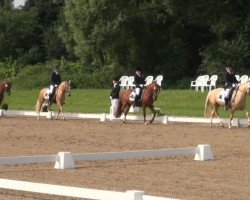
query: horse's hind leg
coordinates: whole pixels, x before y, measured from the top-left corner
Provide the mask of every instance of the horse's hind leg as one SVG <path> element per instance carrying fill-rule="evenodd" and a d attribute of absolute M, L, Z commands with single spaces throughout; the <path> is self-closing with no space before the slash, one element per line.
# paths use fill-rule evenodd
<path fill-rule="evenodd" d="M 131 106 L 127 105 L 124 107 L 124 112 L 123 110 L 124 116 L 123 123 L 127 122 L 126 121 L 126 116 Z"/>
<path fill-rule="evenodd" d="M 212 121 L 214 116 L 216 115 L 217 118 L 220 122 L 220 126 L 223 127 L 224 127 L 224 126 L 221 119 L 220 118 L 218 114 L 218 107 L 213 107 L 211 116 L 210 125 L 212 128 Z"/>
<path fill-rule="evenodd" d="M 41 119 L 40 118 L 40 114 L 42 105 L 44 101 L 44 99 L 40 99 L 40 97 L 37 102 L 36 108 L 37 116 L 38 114 L 37 120 Z"/>

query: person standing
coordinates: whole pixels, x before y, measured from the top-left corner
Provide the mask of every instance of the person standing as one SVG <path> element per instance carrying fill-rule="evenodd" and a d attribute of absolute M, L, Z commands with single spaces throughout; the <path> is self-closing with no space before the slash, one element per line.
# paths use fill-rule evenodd
<path fill-rule="evenodd" d="M 228 110 L 229 105 L 230 107 L 229 102 L 230 102 L 233 90 L 233 89 L 238 83 L 238 82 L 234 74 L 233 75 L 232 66 L 228 66 L 226 67 L 225 80 L 225 88 L 224 86 L 225 91 L 225 95 L 224 99 L 225 101 L 225 105 L 224 110 Z"/>
<path fill-rule="evenodd" d="M 134 77 L 135 90 L 136 96 L 135 95 L 134 105 L 132 106 L 136 106 L 141 99 L 142 90 L 144 86 L 145 82 L 145 79 L 142 74 L 142 69 L 139 67 L 137 67 L 136 70 Z"/>
<path fill-rule="evenodd" d="M 119 102 L 119 98 L 120 88 L 119 81 L 117 77 L 114 77 L 112 81 L 113 85 L 110 95 L 111 103 L 112 111 L 112 115 L 114 116 L 117 110 L 117 109 Z"/>
<path fill-rule="evenodd" d="M 57 68 L 55 67 L 53 67 L 53 70 L 51 74 L 51 83 L 49 89 L 49 101 L 50 105 L 52 104 L 53 100 L 53 99 L 55 95 L 56 88 L 60 85 L 61 81 L 61 77 L 59 72 Z"/>

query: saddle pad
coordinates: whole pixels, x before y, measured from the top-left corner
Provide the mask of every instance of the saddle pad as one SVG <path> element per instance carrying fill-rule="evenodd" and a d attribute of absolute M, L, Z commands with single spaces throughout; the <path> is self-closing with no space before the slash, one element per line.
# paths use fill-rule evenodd
<path fill-rule="evenodd" d="M 225 99 L 225 90 L 222 90 L 219 94 L 217 98 L 217 100 L 221 102 L 225 102 L 224 97 Z"/>
<path fill-rule="evenodd" d="M 49 89 L 47 89 L 44 95 L 44 99 L 48 100 L 49 98 Z"/>

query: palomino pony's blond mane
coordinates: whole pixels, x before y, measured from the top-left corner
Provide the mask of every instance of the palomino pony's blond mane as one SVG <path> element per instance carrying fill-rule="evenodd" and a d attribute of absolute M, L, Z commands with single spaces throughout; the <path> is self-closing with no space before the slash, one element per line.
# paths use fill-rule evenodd
<path fill-rule="evenodd" d="M 58 87 L 56 91 L 56 101 L 58 109 L 58 111 L 56 117 L 57 119 L 58 117 L 60 112 L 62 112 L 62 116 L 64 120 L 65 119 L 63 111 L 63 109 L 62 105 L 64 104 L 65 98 L 65 93 L 68 92 L 68 97 L 70 94 L 71 81 L 63 81 Z M 42 106 L 45 101 L 48 101 L 44 98 L 46 91 L 47 93 L 48 88 L 43 88 L 40 92 L 38 98 L 36 106 L 36 111 L 38 115 L 38 120 L 40 117 L 40 113 Z M 50 110 L 50 106 L 48 106 L 48 111 Z"/>
<path fill-rule="evenodd" d="M 233 119 L 234 113 L 237 109 L 242 111 L 245 109 L 247 94 L 250 94 L 250 82 L 247 82 L 237 87 L 233 93 L 231 101 L 231 107 L 230 109 L 231 111 L 229 123 L 229 128 L 231 128 L 232 121 Z M 223 126 L 222 122 L 218 114 L 218 110 L 220 106 L 225 106 L 224 102 L 218 100 L 219 95 L 223 89 L 224 88 L 216 88 L 208 93 L 206 100 L 205 105 L 204 113 L 205 117 L 210 117 L 210 126 L 212 126 L 212 121 L 214 116 L 218 116 L 217 117 L 220 121 L 221 126 Z M 249 116 L 247 110 L 246 112 L 246 116 L 248 120 L 248 124 L 250 125 L 250 121 Z"/>

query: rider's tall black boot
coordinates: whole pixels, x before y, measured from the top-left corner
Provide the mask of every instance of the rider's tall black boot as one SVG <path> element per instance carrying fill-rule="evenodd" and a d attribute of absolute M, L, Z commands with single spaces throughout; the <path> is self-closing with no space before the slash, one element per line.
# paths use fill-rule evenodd
<path fill-rule="evenodd" d="M 229 104 L 229 98 L 225 98 L 225 105 L 224 110 L 228 110 Z"/>

